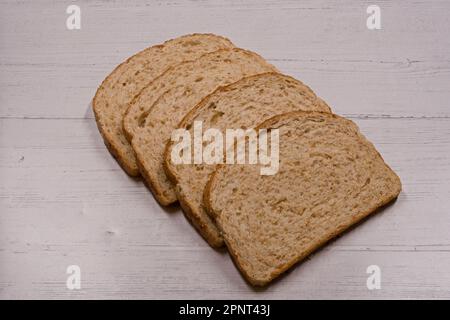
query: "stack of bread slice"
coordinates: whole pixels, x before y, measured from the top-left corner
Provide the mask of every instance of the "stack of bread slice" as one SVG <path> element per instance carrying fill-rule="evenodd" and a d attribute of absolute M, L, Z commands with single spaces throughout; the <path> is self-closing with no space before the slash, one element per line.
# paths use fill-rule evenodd
<path fill-rule="evenodd" d="M 179 202 L 186 217 L 212 247 L 219 248 L 225 244 L 245 278 L 254 285 L 265 285 L 323 244 L 398 196 L 402 187 L 398 176 L 388 167 L 374 147 L 361 133 L 353 122 L 333 114 L 328 105 L 303 83 L 280 72 L 256 53 L 235 47 L 227 38 L 210 34 L 193 34 L 180 37 L 141 51 L 120 65 L 103 81 L 92 102 L 98 128 L 108 149 L 125 171 L 132 176 L 141 176 L 159 203 L 164 206 Z M 171 160 L 175 143 L 171 138 L 174 131 L 182 129 L 194 135 L 195 123 L 202 123 L 202 130 L 215 129 L 224 133 L 229 129 L 277 129 L 279 133 L 279 169 L 274 175 L 260 175 L 260 164 L 236 164 L 176 163 Z"/>

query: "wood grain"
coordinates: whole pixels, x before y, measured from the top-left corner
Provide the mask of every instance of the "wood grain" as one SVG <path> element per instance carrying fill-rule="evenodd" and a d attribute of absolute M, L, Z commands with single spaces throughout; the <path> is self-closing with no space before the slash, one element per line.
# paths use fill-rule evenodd
<path fill-rule="evenodd" d="M 450 3 L 446 1 L 376 1 L 382 11 L 382 31 L 369 31 L 365 26 L 367 1 L 175 1 L 76 1 L 82 10 L 82 30 L 66 31 L 66 1 L 48 0 L 43 1 L 0 1 L 0 298 L 195 298 L 275 298 L 279 299 L 326 298 L 450 298 L 450 52 Z M 226 253 L 213 251 L 191 227 L 177 208 L 161 209 L 140 181 L 129 178 L 107 152 L 95 126 L 89 104 L 99 83 L 117 64 L 136 51 L 169 38 L 192 32 L 214 32 L 230 37 L 237 45 L 259 52 L 284 72 L 302 80 L 329 103 L 335 112 L 353 119 L 402 179 L 404 189 L 397 202 L 330 244 L 266 289 L 255 291 L 244 282 Z M 65 287 L 67 265 L 78 264 L 82 270 L 82 291 L 70 291 Z M 366 267 L 372 264 L 380 265 L 382 272 L 382 290 L 369 291 L 366 287 Z"/>

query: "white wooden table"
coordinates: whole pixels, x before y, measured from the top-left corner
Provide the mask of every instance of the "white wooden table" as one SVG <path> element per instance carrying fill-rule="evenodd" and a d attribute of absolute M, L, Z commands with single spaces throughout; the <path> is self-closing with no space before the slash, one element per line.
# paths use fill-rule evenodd
<path fill-rule="evenodd" d="M 64 1 L 60 0 L 24 1 L 0 0 L 0 298 L 199 298 L 297 299 L 326 298 L 450 298 L 450 1 L 280 1 L 276 0 L 232 1 Z M 99 83 L 121 61 L 142 48 L 190 32 L 212 32 L 229 37 L 238 45 L 258 52 L 284 72 L 303 80 L 330 104 L 335 112 L 353 119 L 402 179 L 404 189 L 397 202 L 330 244 L 264 290 L 255 290 L 245 283 L 226 253 L 213 251 L 191 227 L 177 208 L 168 210 L 160 207 L 143 184 L 128 177 L 107 152 L 99 135 L 89 105 Z M 81 30 L 66 30 L 66 7 L 75 3 L 81 7 Z M 382 30 L 368 30 L 366 7 L 375 3 L 381 7 Z M 79 264 L 81 271 L 81 290 L 68 290 L 66 286 L 66 267 Z M 381 290 L 368 290 L 366 268 L 373 264 L 381 267 Z"/>

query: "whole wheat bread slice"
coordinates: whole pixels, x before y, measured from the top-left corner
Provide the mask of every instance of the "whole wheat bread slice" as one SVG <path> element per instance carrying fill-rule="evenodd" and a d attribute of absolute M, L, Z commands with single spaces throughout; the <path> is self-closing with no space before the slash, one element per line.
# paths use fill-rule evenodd
<path fill-rule="evenodd" d="M 189 110 L 205 97 L 219 87 L 237 81 L 243 77 L 275 70 L 276 69 L 255 53 L 240 49 L 229 49 L 207 54 L 194 61 L 182 63 L 163 75 L 163 81 L 170 84 L 170 89 L 158 98 L 148 112 L 144 126 L 139 128 L 134 134 L 132 141 L 132 145 L 136 154 L 141 173 L 150 187 L 158 201 L 164 206 L 177 201 L 173 186 L 163 171 L 163 157 L 166 144 L 170 139 L 172 132 Z M 210 243 L 215 246 L 220 245 L 222 242 L 214 225 L 206 225 L 198 221 L 192 221 Z"/>
<path fill-rule="evenodd" d="M 219 49 L 235 47 L 228 39 L 211 34 L 193 34 L 183 36 L 146 49 L 131 57 L 114 69 L 106 78 L 99 87 L 93 100 L 93 108 L 98 128 L 110 153 L 114 156 L 125 171 L 132 176 L 139 175 L 134 153 L 124 134 L 122 127 L 122 121 L 129 102 L 147 85 L 170 67 L 186 60 L 193 60 L 208 52 L 212 52 Z"/>
<path fill-rule="evenodd" d="M 292 111 L 315 111 L 330 112 L 330 108 L 305 85 L 299 81 L 291 77 L 277 73 L 268 73 L 247 77 L 227 86 L 218 89 L 213 93 L 205 98 L 193 109 L 188 113 L 177 127 L 188 129 L 193 137 L 194 121 L 201 121 L 203 132 L 211 128 L 218 129 L 224 134 L 226 129 L 253 128 L 262 122 L 276 115 Z M 185 211 L 192 219 L 201 221 L 205 224 L 211 224 L 212 222 L 203 205 L 203 193 L 209 177 L 217 166 L 212 164 L 173 164 L 171 158 L 173 143 L 169 141 L 165 154 L 165 167 L 167 175 L 174 182 L 177 197 Z"/>
<path fill-rule="evenodd" d="M 280 167 L 278 173 L 272 176 L 261 176 L 257 165 L 224 165 L 217 169 L 211 178 L 205 190 L 205 204 L 214 217 L 223 234 L 227 246 L 237 265 L 247 280 L 254 285 L 265 285 L 325 243 L 362 219 L 397 197 L 401 190 L 401 183 L 398 177 L 385 163 L 374 147 L 360 132 L 353 122 L 331 114 L 312 112 L 295 112 L 277 116 L 263 123 L 260 128 L 279 129 L 280 139 Z"/>

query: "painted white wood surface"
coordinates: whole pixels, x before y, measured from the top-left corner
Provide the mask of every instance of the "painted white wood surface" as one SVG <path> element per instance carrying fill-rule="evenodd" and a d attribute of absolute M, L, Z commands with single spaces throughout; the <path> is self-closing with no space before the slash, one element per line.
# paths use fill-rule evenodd
<path fill-rule="evenodd" d="M 450 298 L 450 36 L 450 1 L 377 1 L 382 13 L 382 30 L 370 31 L 365 26 L 367 2 L 361 1 L 118 1 L 49 1 L 0 1 L 0 298 L 270 298 L 285 299 L 318 298 Z M 238 45 L 259 52 L 283 71 L 304 81 L 331 105 L 336 113 L 352 117 L 402 179 L 404 190 L 397 202 L 322 249 L 265 290 L 255 290 L 245 283 L 226 253 L 211 250 L 186 221 L 178 208 L 162 209 L 141 182 L 129 178 L 109 155 L 96 129 L 89 104 L 101 80 L 123 59 L 144 47 L 190 32 L 212 32 L 228 36 Z M 82 9 L 82 30 L 68 31 L 65 27 L 65 8 L 74 2 Z M 82 290 L 72 292 L 66 288 L 66 267 L 73 264 L 80 265 L 82 272 Z M 366 267 L 372 264 L 380 265 L 382 272 L 382 289 L 370 291 L 366 287 Z"/>

